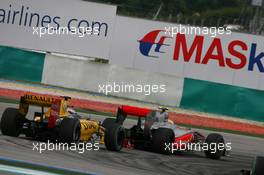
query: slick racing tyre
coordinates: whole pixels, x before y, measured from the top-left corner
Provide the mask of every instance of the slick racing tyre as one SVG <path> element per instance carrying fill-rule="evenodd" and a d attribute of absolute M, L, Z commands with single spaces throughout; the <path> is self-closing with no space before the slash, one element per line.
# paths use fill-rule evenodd
<path fill-rule="evenodd" d="M 106 129 L 113 124 L 116 123 L 116 119 L 111 118 L 107 118 L 103 121 L 102 126 Z"/>
<path fill-rule="evenodd" d="M 224 146 L 224 139 L 222 135 L 216 133 L 212 133 L 208 135 L 205 141 L 208 145 L 208 147 L 209 149 L 204 151 L 204 152 L 206 156 L 207 157 L 211 159 L 220 159 L 222 155 L 223 157 L 224 151 L 225 150 L 219 150 L 219 144 L 223 144 Z"/>
<path fill-rule="evenodd" d="M 74 143 L 79 142 L 80 138 L 80 123 L 79 119 L 75 118 L 66 118 L 62 120 L 59 131 L 59 138 L 61 142 L 72 143 Z"/>
<path fill-rule="evenodd" d="M 14 108 L 6 108 L 4 112 L 3 113 L 1 120 L 1 128 L 2 134 L 15 137 L 18 137 L 20 133 L 20 131 L 23 125 L 22 118 L 23 117 L 19 116 L 19 110 Z"/>
<path fill-rule="evenodd" d="M 122 126 L 123 125 L 121 125 L 117 123 L 113 123 L 109 125 L 108 125 L 106 130 L 105 131 L 105 135 L 104 139 L 105 145 L 108 150 L 115 151 L 119 151 L 121 150 L 123 146 L 123 142 L 125 137 L 125 132 Z"/>
<path fill-rule="evenodd" d="M 171 150 L 167 149 L 165 149 L 167 144 L 171 145 L 173 143 L 174 139 L 174 133 L 172 129 L 166 128 L 160 128 L 154 131 L 153 132 L 152 142 L 153 144 L 153 151 L 158 153 L 169 154 L 171 153 Z"/>
<path fill-rule="evenodd" d="M 263 167 L 264 163 L 264 157 L 262 156 L 257 156 L 254 161 L 252 173 L 254 175 L 262 175 L 264 171 L 264 165 Z"/>

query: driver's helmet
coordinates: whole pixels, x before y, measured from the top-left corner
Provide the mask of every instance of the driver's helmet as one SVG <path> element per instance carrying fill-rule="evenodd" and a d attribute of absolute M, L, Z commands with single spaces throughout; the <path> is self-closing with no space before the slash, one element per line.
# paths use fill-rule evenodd
<path fill-rule="evenodd" d="M 158 108 L 162 113 L 168 110 L 168 108 L 161 106 L 158 107 Z"/>
<path fill-rule="evenodd" d="M 168 113 L 166 111 L 169 109 L 165 107 L 159 107 L 160 111 L 157 111 L 155 117 L 155 121 L 158 122 L 167 122 L 168 120 Z"/>
<path fill-rule="evenodd" d="M 77 112 L 72 108 L 67 108 L 67 112 L 70 114 L 77 114 Z"/>

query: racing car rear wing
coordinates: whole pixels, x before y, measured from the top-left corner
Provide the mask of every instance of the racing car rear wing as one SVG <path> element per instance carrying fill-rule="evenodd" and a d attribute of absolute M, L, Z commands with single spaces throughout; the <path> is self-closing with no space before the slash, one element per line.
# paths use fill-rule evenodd
<path fill-rule="evenodd" d="M 20 115 L 25 116 L 27 115 L 29 107 L 29 105 L 38 106 L 42 107 L 41 108 L 41 122 L 43 119 L 44 111 L 44 107 L 49 107 L 49 109 L 46 113 L 46 116 L 48 116 L 48 126 L 49 128 L 53 128 L 55 125 L 56 119 L 60 117 L 66 117 L 68 114 L 67 109 L 70 97 L 64 96 L 58 97 L 54 97 L 43 95 L 35 95 L 30 93 L 24 94 L 26 95 L 21 96 L 20 100 L 19 111 Z"/>
<path fill-rule="evenodd" d="M 23 103 L 31 105 L 40 106 L 50 107 L 52 105 L 54 98 L 45 96 L 34 95 L 30 94 L 24 94 L 26 95 L 22 96 L 21 95 L 20 102 Z"/>
<path fill-rule="evenodd" d="M 23 96 L 21 96 L 20 101 L 20 103 L 31 105 L 37 106 L 50 107 L 54 104 L 54 101 L 58 101 L 58 100 L 62 102 L 66 101 L 72 98 L 68 97 L 69 96 L 53 97 L 52 97 L 44 95 L 34 95 L 30 93 L 28 93 Z"/>
<path fill-rule="evenodd" d="M 146 117 L 148 113 L 152 112 L 151 111 L 150 109 L 137 107 L 125 105 L 121 105 L 123 106 L 119 107 L 119 110 L 123 111 L 121 112 L 127 115 L 129 115 L 141 117 Z"/>
<path fill-rule="evenodd" d="M 129 115 L 138 117 L 138 121 L 140 125 L 141 122 L 141 118 L 144 118 L 151 112 L 153 111 L 150 109 L 137 107 L 125 105 L 123 105 L 118 108 L 116 122 L 122 125 L 128 114 Z"/>

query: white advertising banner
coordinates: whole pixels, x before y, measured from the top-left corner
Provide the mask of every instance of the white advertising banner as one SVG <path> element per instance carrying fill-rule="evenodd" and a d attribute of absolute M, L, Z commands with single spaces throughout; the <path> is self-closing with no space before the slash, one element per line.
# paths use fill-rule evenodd
<path fill-rule="evenodd" d="M 106 5 L 81 1 L 59 0 L 5 0 L 0 2 L 0 45 L 3 45 L 15 47 L 61 53 L 75 55 L 87 56 L 108 59 L 110 50 L 110 42 L 113 30 L 116 13 L 116 6 Z"/>
<path fill-rule="evenodd" d="M 115 28 L 114 37 L 110 54 L 110 63 L 116 65 L 148 71 L 177 76 L 197 79 L 251 88 L 264 90 L 264 37 L 246 34 L 232 32 L 228 29 L 220 28 L 199 28 L 168 23 L 117 16 Z"/>

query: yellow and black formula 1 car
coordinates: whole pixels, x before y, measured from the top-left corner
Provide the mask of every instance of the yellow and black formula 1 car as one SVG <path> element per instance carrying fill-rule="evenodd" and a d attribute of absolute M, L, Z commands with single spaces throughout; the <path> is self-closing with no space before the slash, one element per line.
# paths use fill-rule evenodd
<path fill-rule="evenodd" d="M 51 140 L 72 143 L 70 142 L 88 141 L 92 141 L 100 137 L 100 143 L 103 143 L 104 139 L 104 129 L 99 121 L 88 119 L 84 119 L 76 113 L 73 109 L 69 108 L 70 97 L 56 97 L 42 96 L 30 94 L 26 94 L 20 98 L 19 109 L 13 108 L 7 108 L 3 113 L 1 120 L 1 128 L 2 134 L 10 136 L 17 137 L 21 134 L 25 134 L 27 137 L 31 137 L 38 140 Z M 27 119 L 28 110 L 30 105 L 40 107 L 40 111 L 34 113 L 33 119 Z"/>

